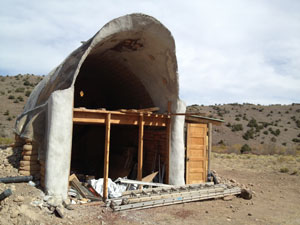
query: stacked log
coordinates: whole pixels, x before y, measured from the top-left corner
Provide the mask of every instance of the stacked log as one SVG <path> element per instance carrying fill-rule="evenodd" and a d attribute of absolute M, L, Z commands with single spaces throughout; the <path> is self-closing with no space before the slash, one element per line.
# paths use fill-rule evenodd
<path fill-rule="evenodd" d="M 37 148 L 34 148 L 33 143 L 31 139 L 25 139 L 25 144 L 23 145 L 22 156 L 20 163 L 19 171 L 20 175 L 28 176 L 31 175 L 35 176 L 35 177 L 40 175 L 40 165 L 38 159 L 38 152 Z"/>

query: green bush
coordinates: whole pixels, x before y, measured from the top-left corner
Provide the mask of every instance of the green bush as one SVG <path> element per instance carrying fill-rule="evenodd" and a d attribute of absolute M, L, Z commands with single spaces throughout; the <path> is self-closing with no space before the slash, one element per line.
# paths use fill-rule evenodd
<path fill-rule="evenodd" d="M 15 92 L 19 93 L 23 93 L 25 90 L 25 88 L 21 87 L 23 88 L 20 87 L 15 90 Z"/>
<path fill-rule="evenodd" d="M 249 127 L 257 127 L 258 126 L 257 121 L 253 118 L 252 118 L 247 125 Z"/>
<path fill-rule="evenodd" d="M 29 97 L 31 93 L 31 91 L 26 91 L 25 94 L 25 96 Z"/>
<path fill-rule="evenodd" d="M 254 131 L 251 127 L 251 129 L 246 131 L 246 132 L 243 136 L 244 139 L 247 140 L 255 138 L 254 137 Z"/>
<path fill-rule="evenodd" d="M 291 140 L 294 141 L 292 142 L 299 143 L 300 141 L 300 139 L 296 138 L 295 138 Z"/>
<path fill-rule="evenodd" d="M 248 153 L 249 153 L 253 150 L 251 148 L 248 144 L 244 144 L 241 148 L 240 150 L 241 154 Z"/>
<path fill-rule="evenodd" d="M 25 80 L 23 84 L 23 85 L 27 86 L 31 86 L 31 83 L 27 80 Z"/>
<path fill-rule="evenodd" d="M 231 128 L 232 132 L 234 132 L 243 130 L 243 125 L 241 124 L 236 124 L 232 125 L 232 130 Z"/>
<path fill-rule="evenodd" d="M 18 96 L 17 99 L 21 102 L 25 101 L 24 100 L 22 96 Z"/>
<path fill-rule="evenodd" d="M 285 167 L 283 168 L 281 168 L 280 171 L 282 173 L 288 173 L 289 171 L 289 169 Z"/>

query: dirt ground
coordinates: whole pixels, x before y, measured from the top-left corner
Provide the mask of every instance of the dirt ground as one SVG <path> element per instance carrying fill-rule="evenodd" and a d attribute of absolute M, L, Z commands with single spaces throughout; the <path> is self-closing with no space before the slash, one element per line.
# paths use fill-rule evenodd
<path fill-rule="evenodd" d="M 63 209 L 64 219 L 60 218 L 53 214 L 51 210 L 44 206 L 43 200 L 45 196 L 41 190 L 26 183 L 8 184 L 0 183 L 0 193 L 9 187 L 13 193 L 11 196 L 0 202 L 0 225 L 13 224 L 26 225 L 71 224 L 77 225 L 100 224 L 300 224 L 300 178 L 298 172 L 300 168 L 300 157 L 292 156 L 266 156 L 223 154 L 213 154 L 212 167 L 222 179 L 224 181 L 230 181 L 241 186 L 243 185 L 251 189 L 254 195 L 252 200 L 246 200 L 236 197 L 228 201 L 221 199 L 206 201 L 187 203 L 175 205 L 142 210 L 118 212 L 112 212 L 110 208 L 107 208 L 102 205 L 95 206 L 79 205 L 73 205 L 73 210 Z M 0 149 L 0 177 L 17 175 L 16 160 L 12 148 Z M 282 168 L 288 168 L 283 171 Z"/>

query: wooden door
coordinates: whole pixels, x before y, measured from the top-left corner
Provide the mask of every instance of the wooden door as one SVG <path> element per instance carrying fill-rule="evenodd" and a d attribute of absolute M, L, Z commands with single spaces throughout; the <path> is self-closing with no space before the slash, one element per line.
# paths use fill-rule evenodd
<path fill-rule="evenodd" d="M 186 161 L 186 184 L 193 184 L 205 182 L 207 178 L 207 125 L 205 124 L 187 123 L 187 138 Z"/>

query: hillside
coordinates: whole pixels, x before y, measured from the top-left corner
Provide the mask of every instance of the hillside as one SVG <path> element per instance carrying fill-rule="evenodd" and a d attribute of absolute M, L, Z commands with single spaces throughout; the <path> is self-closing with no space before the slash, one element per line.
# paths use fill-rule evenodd
<path fill-rule="evenodd" d="M 216 125 L 213 129 L 213 140 L 214 150 L 218 151 L 239 152 L 243 144 L 247 144 L 255 151 L 267 154 L 272 153 L 289 153 L 294 154 L 300 147 L 300 104 L 284 105 L 271 105 L 267 106 L 250 104 L 239 104 L 235 103 L 232 104 L 204 106 L 194 105 L 188 107 L 187 111 L 204 113 L 209 117 L 222 119 L 225 121 L 223 125 L 218 127 Z"/>
<path fill-rule="evenodd" d="M 10 141 L 6 138 L 14 138 L 13 129 L 16 118 L 23 110 L 24 105 L 33 89 L 39 82 L 44 77 L 32 75 L 26 74 L 27 75 L 7 76 L 0 76 L 0 137 L 2 141 Z"/>
<path fill-rule="evenodd" d="M 213 133 L 213 140 L 214 150 L 224 152 L 240 152 L 241 147 L 246 143 L 255 151 L 266 154 L 273 153 L 284 153 L 295 154 L 300 147 L 300 104 L 284 105 L 271 105 L 267 106 L 250 104 L 236 104 L 214 105 L 208 106 L 192 105 L 187 108 L 187 112 L 197 112 L 204 113 L 209 117 L 222 119 L 226 122 L 220 127 L 214 126 Z M 10 141 L 14 138 L 13 129 L 16 117 L 22 112 L 24 105 L 35 85 L 44 78 L 42 76 L 38 76 L 27 74 L 26 75 L 8 76 L 0 76 L 0 134 L 1 142 Z"/>

